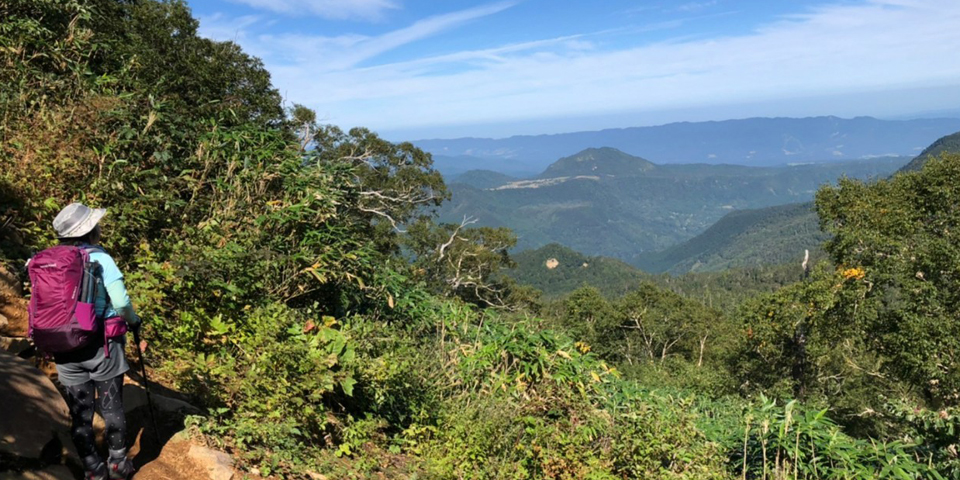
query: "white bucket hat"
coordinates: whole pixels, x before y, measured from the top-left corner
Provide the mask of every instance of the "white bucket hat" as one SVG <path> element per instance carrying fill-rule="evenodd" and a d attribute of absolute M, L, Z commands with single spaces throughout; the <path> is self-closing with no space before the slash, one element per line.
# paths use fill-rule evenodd
<path fill-rule="evenodd" d="M 53 226 L 56 231 L 59 238 L 73 238 L 82 237 L 94 229 L 101 219 L 107 213 L 107 209 L 94 209 L 86 206 L 80 203 L 72 203 L 60 211 L 53 221 Z"/>

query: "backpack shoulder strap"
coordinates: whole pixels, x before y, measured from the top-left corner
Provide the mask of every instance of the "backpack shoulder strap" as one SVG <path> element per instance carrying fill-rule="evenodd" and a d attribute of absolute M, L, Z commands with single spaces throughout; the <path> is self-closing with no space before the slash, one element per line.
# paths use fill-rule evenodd
<path fill-rule="evenodd" d="M 102 253 L 106 254 L 106 252 L 104 248 L 100 246 L 90 245 L 83 245 L 82 247 L 88 254 L 93 253 Z"/>

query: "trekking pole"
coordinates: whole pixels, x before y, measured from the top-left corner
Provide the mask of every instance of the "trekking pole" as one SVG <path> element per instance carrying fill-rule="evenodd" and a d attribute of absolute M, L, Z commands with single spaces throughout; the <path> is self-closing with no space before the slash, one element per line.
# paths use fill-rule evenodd
<path fill-rule="evenodd" d="M 139 333 L 139 329 L 133 329 L 134 339 L 139 357 L 141 371 L 147 400 L 148 408 L 153 428 L 154 428 L 154 435 L 158 444 L 158 448 L 162 448 L 162 444 L 154 412 L 154 407 L 150 395 L 148 378 L 146 373 L 145 364 Z"/>

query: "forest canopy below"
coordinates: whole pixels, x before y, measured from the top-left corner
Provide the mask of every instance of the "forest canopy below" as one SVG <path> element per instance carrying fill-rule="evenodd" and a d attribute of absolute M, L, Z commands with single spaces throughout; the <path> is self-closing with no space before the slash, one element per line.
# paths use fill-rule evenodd
<path fill-rule="evenodd" d="M 829 259 L 781 288 L 757 288 L 724 309 L 643 279 L 621 295 L 607 296 L 588 286 L 551 301 L 504 276 L 516 238 L 507 228 L 438 223 L 431 212 L 449 198 L 447 189 L 428 154 L 408 143 L 389 143 L 363 127 L 346 130 L 318 123 L 309 108 L 285 105 L 261 62 L 233 44 L 199 37 L 198 23 L 182 0 L 0 0 L 0 263 L 16 272 L 31 254 L 56 242 L 49 224 L 58 210 L 74 200 L 106 208 L 104 245 L 119 262 L 153 345 L 148 353 L 156 378 L 202 405 L 205 414 L 190 418 L 191 431 L 230 451 L 244 467 L 276 478 L 371 477 L 438 479 L 809 478 L 813 479 L 960 478 L 957 435 L 960 398 L 960 241 L 960 155 L 944 153 L 919 169 L 873 183 L 845 180 L 816 194 L 816 211 L 830 239 L 823 247 Z"/>

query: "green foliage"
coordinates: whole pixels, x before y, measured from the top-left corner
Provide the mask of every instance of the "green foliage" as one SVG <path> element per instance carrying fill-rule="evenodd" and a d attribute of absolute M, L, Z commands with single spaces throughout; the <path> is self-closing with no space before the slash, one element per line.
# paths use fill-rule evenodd
<path fill-rule="evenodd" d="M 424 450 L 432 460 L 427 467 L 441 478 L 648 478 L 723 478 L 721 458 L 695 427 L 695 417 L 687 400 L 642 392 L 591 353 L 587 345 L 525 323 L 512 324 L 490 318 L 478 326 L 450 325 L 448 354 L 461 372 L 453 379 L 459 390 L 439 420 L 448 427 L 437 430 L 430 436 Z"/>
<path fill-rule="evenodd" d="M 790 402 L 782 407 L 761 397 L 759 404 L 752 405 L 745 411 L 740 447 L 731 451 L 731 467 L 745 478 L 880 479 L 932 479 L 942 478 L 938 472 L 915 457 L 915 445 L 898 441 L 879 443 L 854 439 L 843 433 L 839 427 L 825 416 L 826 411 L 803 410 L 796 402 Z"/>
<path fill-rule="evenodd" d="M 862 300 L 868 288 L 863 279 L 863 272 L 858 270 L 832 271 L 822 264 L 807 282 L 798 283 L 745 303 L 739 315 L 742 320 L 740 351 L 735 356 L 738 379 L 745 392 L 762 391 L 774 396 L 800 398 L 819 404 L 828 404 L 849 422 L 869 421 L 860 415 L 867 409 L 879 409 L 884 397 L 896 395 L 901 387 L 886 379 L 878 370 L 879 359 L 864 325 L 855 320 L 863 311 Z"/>
<path fill-rule="evenodd" d="M 531 289 L 519 286 L 509 278 L 503 276 L 500 270 L 514 266 L 506 251 L 516 243 L 516 238 L 510 230 L 505 228 L 467 228 L 472 222 L 465 218 L 459 225 L 449 224 L 435 224 L 432 219 L 423 218 L 410 227 L 403 243 L 414 256 L 413 265 L 418 277 L 424 281 L 435 294 L 454 297 L 479 306 L 511 309 L 536 307 L 538 294 Z"/>
<path fill-rule="evenodd" d="M 506 273 L 520 284 L 532 286 L 542 291 L 546 298 L 556 298 L 570 293 L 582 286 L 587 285 L 597 288 L 607 296 L 615 296 L 624 294 L 637 286 L 641 281 L 654 278 L 619 260 L 603 257 L 590 257 L 558 244 L 549 244 L 537 249 L 523 251 L 510 256 L 516 265 Z M 556 266 L 550 260 L 556 260 Z"/>
<path fill-rule="evenodd" d="M 960 323 L 957 316 L 960 306 L 960 246 L 953 236 L 960 226 L 960 214 L 956 207 L 960 199 L 960 154 L 944 154 L 941 158 L 930 160 L 920 172 L 905 173 L 871 185 L 847 179 L 835 187 L 825 188 L 817 194 L 817 207 L 825 228 L 835 236 L 825 247 L 837 264 L 862 269 L 863 275 L 861 299 L 849 295 L 844 303 L 855 321 L 863 326 L 865 341 L 873 342 L 876 351 L 883 352 L 880 372 L 908 384 L 933 404 L 956 405 L 960 402 L 960 371 L 954 367 L 960 344 Z"/>
<path fill-rule="evenodd" d="M 323 325 L 304 323 L 295 312 L 277 307 L 250 312 L 242 330 L 214 318 L 211 322 L 210 340 L 224 345 L 217 352 L 208 354 L 182 351 L 180 358 L 192 358 L 194 363 L 181 374 L 186 378 L 198 382 L 209 389 L 213 408 L 224 416 L 214 417 L 213 431 L 226 435 L 232 447 L 254 455 L 252 462 L 266 461 L 266 451 L 275 449 L 277 456 L 268 460 L 289 462 L 297 449 L 323 442 L 324 435 L 335 433 L 327 414 L 341 396 L 353 396 L 357 378 L 356 351 L 342 331 L 336 328 L 336 321 L 328 317 Z"/>
<path fill-rule="evenodd" d="M 746 300 L 763 293 L 769 293 L 800 280 L 803 274 L 800 263 L 730 269 L 717 272 L 697 272 L 675 276 L 666 274 L 654 275 L 643 272 L 619 260 L 603 257 L 589 257 L 557 244 L 550 244 L 538 249 L 524 251 L 510 256 L 517 266 L 506 272 L 520 284 L 529 285 L 543 291 L 545 300 L 556 300 L 583 286 L 593 286 L 611 299 L 630 293 L 643 281 L 652 282 L 661 287 L 725 312 L 732 313 Z M 550 268 L 552 258 L 558 262 L 554 268 Z M 812 265 L 817 257 L 812 255 Z"/>
<path fill-rule="evenodd" d="M 574 155 L 562 158 L 552 164 L 541 174 L 542 178 L 568 177 L 582 175 L 588 176 L 609 175 L 632 175 L 639 174 L 657 168 L 654 164 L 642 158 L 633 156 L 613 148 L 607 147 L 603 148 L 589 148 Z"/>
<path fill-rule="evenodd" d="M 916 444 L 917 457 L 930 462 L 938 468 L 943 477 L 953 480 L 960 479 L 960 455 L 958 451 L 960 445 L 958 441 L 960 429 L 960 417 L 957 409 L 929 410 L 901 403 L 889 404 L 885 412 L 892 420 L 905 439 Z"/>

